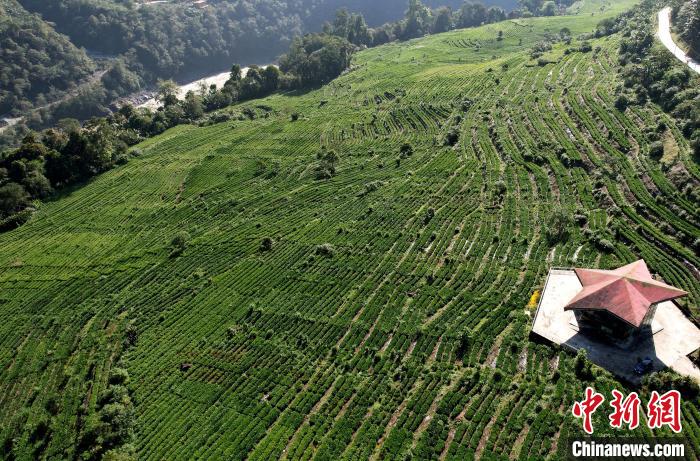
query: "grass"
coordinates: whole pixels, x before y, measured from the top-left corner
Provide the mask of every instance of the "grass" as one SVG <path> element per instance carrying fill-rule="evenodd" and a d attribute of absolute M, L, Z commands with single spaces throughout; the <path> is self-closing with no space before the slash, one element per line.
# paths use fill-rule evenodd
<path fill-rule="evenodd" d="M 686 307 L 696 320 L 700 284 L 691 271 L 700 263 L 686 241 L 699 236 L 698 208 L 679 192 L 678 177 L 699 178 L 679 130 L 654 106 L 634 107 L 623 114 L 614 108 L 618 36 L 591 41 L 598 51 L 565 53 L 566 44 L 556 43 L 542 67 L 529 57 L 530 47 L 567 26 L 575 37 L 635 2 L 612 2 L 601 12 L 599 2 L 581 2 L 581 15 L 511 21 L 364 50 L 355 57 L 352 71 L 321 88 L 302 95 L 278 95 L 246 104 L 257 112 L 256 120 L 236 120 L 207 127 L 179 126 L 138 146 L 145 154 L 42 207 L 25 227 L 0 235 L 0 436 L 18 459 L 73 458 L 116 363 L 128 370 L 135 413 L 135 447 L 140 459 L 402 459 L 409 451 L 418 459 L 460 459 L 497 454 L 510 459 L 557 458 L 557 442 L 582 430 L 568 410 L 586 385 L 574 373 L 572 356 L 528 340 L 529 318 L 526 309 L 551 265 L 614 267 L 642 256 L 663 279 L 690 292 Z M 669 161 L 675 178 L 647 155 L 650 142 L 643 130 L 664 118 L 679 150 Z M 585 215 L 586 224 L 570 224 L 570 239 L 552 245 L 544 236 L 549 216 L 554 208 Z M 684 425 L 695 453 L 700 452 L 698 402 L 684 402 Z M 333 148 L 340 158 L 334 178 L 316 181 L 317 153 Z M 604 394 L 621 384 L 599 369 L 593 383 Z M 172 238 L 184 231 L 189 235 L 184 251 L 173 255 Z M 442 145 L 445 133 L 455 126 L 460 138 L 454 147 Z M 613 249 L 600 251 L 596 238 L 610 239 Z M 606 432 L 605 414 L 600 414 L 596 429 Z M 635 433 L 646 438 L 652 434 L 643 424 Z M 274 242 L 270 251 L 260 251 L 266 237 Z M 412 146 L 411 156 L 399 153 L 406 142 Z M 470 334 L 469 347 L 460 347 L 465 332 Z"/>

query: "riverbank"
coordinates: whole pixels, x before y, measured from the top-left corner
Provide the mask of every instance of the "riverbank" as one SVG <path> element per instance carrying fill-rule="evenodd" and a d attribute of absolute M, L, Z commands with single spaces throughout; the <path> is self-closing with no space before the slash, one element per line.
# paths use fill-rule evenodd
<path fill-rule="evenodd" d="M 203 88 L 208 88 L 214 85 L 220 89 L 230 77 L 230 71 L 226 71 L 183 84 L 179 86 L 178 99 L 183 99 L 188 91 L 198 92 Z M 132 104 L 139 108 L 147 108 L 155 111 L 160 105 L 156 98 L 156 90 L 150 90 L 128 98 Z M 245 77 L 250 68 L 246 67 L 241 69 L 242 77 Z M 259 67 L 265 67 L 268 65 L 263 65 Z"/>

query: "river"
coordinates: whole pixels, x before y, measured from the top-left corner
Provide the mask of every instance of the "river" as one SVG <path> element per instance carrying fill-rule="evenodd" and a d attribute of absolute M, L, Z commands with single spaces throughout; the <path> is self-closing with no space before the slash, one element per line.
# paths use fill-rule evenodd
<path fill-rule="evenodd" d="M 199 79 L 179 86 L 178 98 L 182 100 L 188 91 L 198 92 L 203 84 L 207 89 L 212 85 L 216 85 L 217 88 L 221 88 L 230 77 L 230 72 L 227 71 Z M 155 111 L 160 105 L 153 93 L 149 93 L 150 98 L 137 104 L 136 107 L 141 108 L 148 108 Z M 245 77 L 250 67 L 242 68 L 242 76 Z M 267 67 L 264 64 L 261 68 Z"/>

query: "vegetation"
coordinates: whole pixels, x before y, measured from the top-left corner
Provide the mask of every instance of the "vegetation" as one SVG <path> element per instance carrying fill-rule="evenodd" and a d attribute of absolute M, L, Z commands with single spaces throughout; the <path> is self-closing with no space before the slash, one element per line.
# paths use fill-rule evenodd
<path fill-rule="evenodd" d="M 73 88 L 75 84 L 84 80 L 94 71 L 94 65 L 82 50 L 78 49 L 65 37 L 57 33 L 39 18 L 26 12 L 13 0 L 1 0 L 0 5 L 0 60 L 3 64 L 0 68 L 0 114 L 5 114 L 14 110 L 23 111 L 35 106 L 43 106 L 55 100 Z"/>
<path fill-rule="evenodd" d="M 620 44 L 619 62 L 623 67 L 624 82 L 618 87 L 616 105 L 619 110 L 624 110 L 631 105 L 644 105 L 649 100 L 657 104 L 674 118 L 678 128 L 692 148 L 697 163 L 700 158 L 700 88 L 697 84 L 697 76 L 653 39 L 653 14 L 663 6 L 661 2 L 650 0 L 645 0 L 640 6 L 630 13 L 621 16 L 615 21 L 607 21 L 599 29 L 599 35 L 616 32 L 624 37 Z M 668 138 L 669 127 L 664 119 L 655 124 L 645 128 L 651 157 L 661 162 L 667 148 L 662 142 Z M 683 172 L 678 172 L 685 177 L 683 191 L 689 199 L 697 202 L 700 198 L 695 182 Z M 693 239 L 688 236 L 685 240 L 686 244 L 691 245 Z M 666 169 L 670 166 L 662 162 Z"/>
<path fill-rule="evenodd" d="M 677 29 L 680 36 L 688 47 L 688 53 L 695 58 L 700 58 L 700 3 L 696 0 L 679 0 L 675 2 L 673 13 L 673 22 Z"/>
<path fill-rule="evenodd" d="M 684 308 L 697 323 L 700 285 L 693 269 L 700 266 L 697 250 L 686 242 L 700 237 L 700 217 L 692 195 L 700 176 L 681 122 L 649 98 L 620 110 L 616 102 L 626 77 L 620 62 L 624 31 L 596 37 L 597 23 L 634 6 L 631 0 L 608 5 L 587 1 L 579 15 L 514 19 L 364 50 L 351 56 L 351 70 L 323 85 L 243 100 L 189 123 L 168 127 L 168 116 L 185 113 L 184 101 L 150 115 L 127 109 L 111 116 L 115 139 L 111 144 L 78 131 L 75 144 L 96 143 L 105 155 L 87 158 L 95 171 L 118 150 L 121 126 L 154 131 L 128 150 L 133 158 L 41 203 L 25 226 L 0 235 L 0 457 L 7 459 L 129 459 L 399 459 L 557 459 L 564 440 L 582 433 L 569 408 L 589 384 L 610 399 L 612 389 L 632 390 L 582 357 L 528 339 L 530 320 L 526 307 L 551 266 L 615 267 L 641 257 L 667 282 L 690 292 Z M 683 426 L 693 458 L 700 454 L 700 403 L 683 399 Z M 568 238 L 550 241 L 546 231 L 552 212 L 562 209 Z M 20 163 L 35 172 L 31 155 L 53 156 L 28 139 Z M 614 435 L 604 411 L 596 412 L 596 435 Z M 654 132 L 665 147 L 661 162 L 649 156 Z M 632 433 L 643 439 L 671 433 L 641 426 Z M 530 51 L 545 39 L 552 47 L 533 59 Z M 335 169 L 331 177 L 317 178 L 318 166 Z M 456 143 L 444 142 L 450 129 L 458 132 Z M 554 38 L 566 27 L 570 41 Z M 667 378 L 648 386 L 666 386 Z"/>
<path fill-rule="evenodd" d="M 217 121 L 217 116 L 203 120 L 205 113 L 239 102 L 267 95 L 282 89 L 299 89 L 318 84 L 336 77 L 348 66 L 354 49 L 342 38 L 321 34 L 310 34 L 295 42 L 289 53 L 281 59 L 282 72 L 272 65 L 263 69 L 253 65 L 243 78 L 240 66 L 234 65 L 231 70 L 231 76 L 222 89 L 212 88 L 203 90 L 203 96 L 189 91 L 181 102 L 177 97 L 178 87 L 173 81 L 161 81 L 157 97 L 163 107 L 154 113 L 147 109 L 136 110 L 127 104 L 108 117 L 91 119 L 81 127 L 77 120 L 64 119 L 54 128 L 45 131 L 40 135 L 31 132 L 24 137 L 20 146 L 0 159 L 0 231 L 14 228 L 24 223 L 31 215 L 30 199 L 46 199 L 54 190 L 80 183 L 119 164 L 127 163 L 129 157 L 128 148 L 145 138 L 158 134 L 175 125 L 196 122 L 204 124 Z M 317 173 L 318 179 L 327 179 L 335 174 L 338 157 L 332 150 L 321 157 Z M 248 107 L 239 117 L 256 118 L 256 113 Z M 175 244 L 174 254 L 180 254 L 185 248 Z"/>

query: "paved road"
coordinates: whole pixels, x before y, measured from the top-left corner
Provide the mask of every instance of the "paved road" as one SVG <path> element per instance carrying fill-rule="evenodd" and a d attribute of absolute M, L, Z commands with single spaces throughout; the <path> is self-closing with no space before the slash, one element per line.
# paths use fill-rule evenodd
<path fill-rule="evenodd" d="M 673 40 L 671 33 L 671 20 L 670 22 L 671 11 L 671 7 L 667 7 L 658 12 L 659 31 L 658 29 L 657 35 L 663 44 L 680 60 L 688 65 L 691 69 L 700 74 L 700 63 L 688 57 L 684 51 L 677 46 Z"/>

